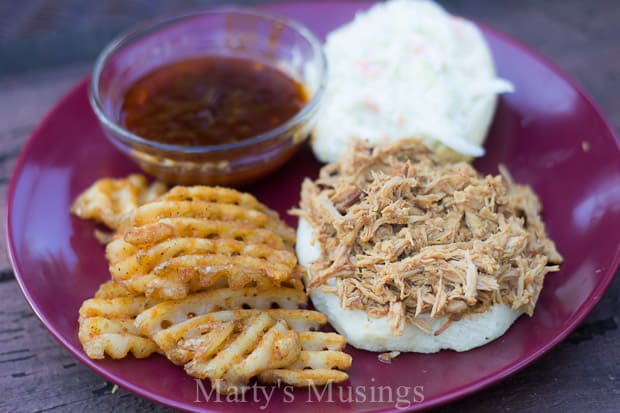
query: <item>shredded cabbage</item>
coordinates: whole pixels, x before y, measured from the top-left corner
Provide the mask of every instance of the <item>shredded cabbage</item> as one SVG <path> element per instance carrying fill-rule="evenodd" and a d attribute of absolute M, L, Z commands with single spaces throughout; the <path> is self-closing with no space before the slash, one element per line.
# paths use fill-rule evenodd
<path fill-rule="evenodd" d="M 322 161 L 335 161 L 351 137 L 357 137 L 373 142 L 409 137 L 421 137 L 435 149 L 442 144 L 466 156 L 480 156 L 484 154 L 482 146 L 495 106 L 497 93 L 512 91 L 512 84 L 496 77 L 490 52 L 480 32 L 473 23 L 451 15 L 432 1 L 420 0 L 392 0 L 374 6 L 368 11 L 357 15 L 353 21 L 329 34 L 325 47 L 329 65 L 329 81 L 313 139 L 314 151 Z"/>

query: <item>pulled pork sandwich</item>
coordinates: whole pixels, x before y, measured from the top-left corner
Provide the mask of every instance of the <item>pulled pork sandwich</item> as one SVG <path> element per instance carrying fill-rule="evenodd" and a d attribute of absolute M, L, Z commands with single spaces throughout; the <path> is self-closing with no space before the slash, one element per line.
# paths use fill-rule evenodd
<path fill-rule="evenodd" d="M 466 162 L 453 163 L 442 160 L 419 140 L 407 139 L 385 146 L 375 146 L 356 140 L 337 162 L 324 166 L 317 181 L 306 180 L 302 187 L 300 208 L 293 211 L 300 219 L 297 237 L 297 252 L 300 262 L 308 268 L 307 286 L 315 307 L 327 315 L 331 324 L 356 348 L 374 351 L 412 351 L 430 353 L 445 349 L 464 351 L 487 343 L 502 335 L 523 312 L 532 316 L 547 273 L 559 270 L 562 259 L 553 242 L 546 237 L 539 199 L 528 186 L 515 184 L 505 170 L 498 176 L 483 176 Z"/>

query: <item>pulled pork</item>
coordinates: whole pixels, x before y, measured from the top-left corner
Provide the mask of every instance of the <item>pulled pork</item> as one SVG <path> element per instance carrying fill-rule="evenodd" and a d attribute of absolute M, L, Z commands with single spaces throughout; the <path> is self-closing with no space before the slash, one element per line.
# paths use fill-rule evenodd
<path fill-rule="evenodd" d="M 341 307 L 364 310 L 372 317 L 387 317 L 393 333 L 400 336 L 407 322 L 430 332 L 428 325 L 418 315 L 448 316 L 448 321 L 439 330 L 443 330 L 466 314 L 486 311 L 492 304 L 503 303 L 532 315 L 546 274 L 558 270 L 562 259 L 551 240 L 546 237 L 539 200 L 529 187 L 513 183 L 505 170 L 500 176 L 482 176 L 470 164 L 445 162 L 419 141 L 411 139 L 378 148 L 356 140 L 338 162 L 326 165 L 315 182 L 307 180 L 303 183 L 300 208 L 292 212 L 309 221 L 313 229 L 313 242 L 319 242 L 321 257 L 310 265 L 309 290 L 320 286 L 330 292 L 337 294 Z"/>

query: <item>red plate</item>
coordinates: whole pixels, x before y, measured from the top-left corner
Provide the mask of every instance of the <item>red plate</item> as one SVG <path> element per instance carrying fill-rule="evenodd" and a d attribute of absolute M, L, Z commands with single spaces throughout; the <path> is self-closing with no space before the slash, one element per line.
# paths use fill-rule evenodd
<path fill-rule="evenodd" d="M 205 401 L 195 382 L 180 369 L 162 358 L 91 361 L 83 352 L 77 339 L 77 308 L 109 276 L 102 248 L 92 236 L 93 224 L 69 216 L 68 209 L 75 196 L 97 179 L 106 176 L 120 177 L 137 169 L 105 140 L 87 101 L 86 81 L 82 82 L 61 101 L 38 128 L 21 155 L 9 188 L 7 228 L 10 252 L 17 279 L 32 308 L 50 331 L 75 357 L 107 379 L 143 397 L 184 410 L 249 412 L 266 406 L 277 411 L 392 411 L 400 407 L 427 408 L 472 393 L 521 369 L 558 343 L 580 322 L 600 298 L 613 277 L 620 258 L 620 151 L 614 134 L 590 99 L 563 73 L 521 45 L 491 30 L 483 29 L 497 62 L 499 74 L 513 82 L 517 92 L 502 96 L 486 147 L 488 154 L 476 164 L 484 172 L 495 172 L 498 162 L 506 163 L 517 181 L 532 185 L 542 200 L 549 234 L 566 260 L 559 273 L 549 275 L 533 318 L 522 317 L 503 337 L 486 346 L 466 353 L 444 352 L 433 355 L 405 354 L 389 365 L 378 362 L 376 354 L 348 349 L 353 356 L 350 381 L 325 393 L 276 390 L 269 401 L 261 392 L 248 394 L 245 402 Z M 319 166 L 306 148 L 280 172 L 250 189 L 257 197 L 282 214 L 297 202 L 301 180 L 306 176 L 315 177 Z M 322 36 L 329 30 L 351 19 L 356 11 L 369 6 L 356 3 L 274 5 L 270 9 L 298 19 Z"/>

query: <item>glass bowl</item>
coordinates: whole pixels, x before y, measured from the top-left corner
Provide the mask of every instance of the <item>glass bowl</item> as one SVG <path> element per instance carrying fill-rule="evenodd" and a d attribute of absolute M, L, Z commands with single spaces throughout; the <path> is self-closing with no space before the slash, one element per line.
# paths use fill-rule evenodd
<path fill-rule="evenodd" d="M 168 183 L 238 186 L 252 182 L 274 171 L 294 155 L 309 135 L 313 127 L 326 80 L 326 59 L 320 42 L 307 28 L 290 19 L 258 11 L 239 8 L 219 8 L 192 11 L 160 18 L 142 25 L 118 38 L 105 48 L 96 61 L 90 86 L 89 99 L 106 135 L 114 145 L 131 158 L 146 172 Z M 123 126 L 121 109 L 125 92 L 140 78 L 159 67 L 178 61 L 202 56 L 223 56 L 247 58 L 276 67 L 303 85 L 309 97 L 304 107 L 291 119 L 269 131 L 239 142 L 202 146 L 185 146 L 155 142 L 136 135 Z"/>

